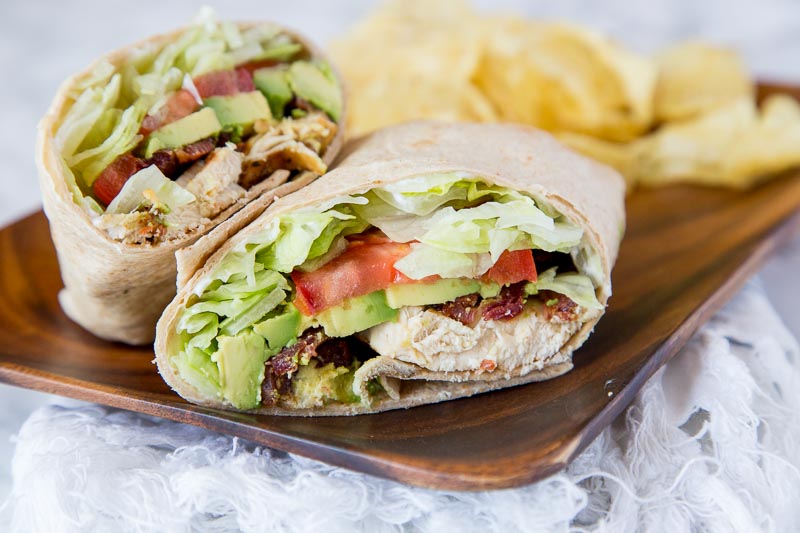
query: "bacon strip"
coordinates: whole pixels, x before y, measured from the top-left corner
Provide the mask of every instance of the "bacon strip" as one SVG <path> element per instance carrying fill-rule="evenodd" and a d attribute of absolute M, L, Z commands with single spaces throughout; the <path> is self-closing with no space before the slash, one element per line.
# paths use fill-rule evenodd
<path fill-rule="evenodd" d="M 479 316 L 479 311 L 478 307 L 480 299 L 479 295 L 475 293 L 456 298 L 454 301 L 445 303 L 437 307 L 440 312 L 448 317 L 458 321 L 467 326 L 473 327 L 477 323 Z"/>
<path fill-rule="evenodd" d="M 524 287 L 525 283 L 518 283 L 503 288 L 497 297 L 485 300 L 482 304 L 481 309 L 481 314 L 484 320 L 509 320 L 519 315 L 522 311 L 524 307 Z"/>

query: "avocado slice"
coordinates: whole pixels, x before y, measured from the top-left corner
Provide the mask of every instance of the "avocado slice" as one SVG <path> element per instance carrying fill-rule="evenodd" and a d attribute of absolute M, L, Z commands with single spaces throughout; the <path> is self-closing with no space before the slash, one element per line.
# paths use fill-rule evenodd
<path fill-rule="evenodd" d="M 259 55 L 253 58 L 254 61 L 272 60 L 279 61 L 288 61 L 303 50 L 303 46 L 297 43 L 286 43 L 282 44 L 278 44 L 267 48 Z"/>
<path fill-rule="evenodd" d="M 266 67 L 254 71 L 253 78 L 255 87 L 263 93 L 269 103 L 269 106 L 273 116 L 277 118 L 283 117 L 285 107 L 294 97 L 287 78 L 287 69 L 282 67 Z"/>
<path fill-rule="evenodd" d="M 297 338 L 300 332 L 301 320 L 301 316 L 299 312 L 293 305 L 289 304 L 285 312 L 281 314 L 267 319 L 254 325 L 253 331 L 265 338 L 271 354 L 276 353 L 286 346 L 293 340 Z"/>
<path fill-rule="evenodd" d="M 261 400 L 261 384 L 264 378 L 265 368 L 265 362 L 267 358 L 266 345 L 263 337 L 249 330 L 234 336 L 218 336 L 218 342 L 219 350 L 212 355 L 212 361 L 216 362 L 219 369 L 220 384 L 224 397 L 235 407 L 241 409 L 249 409 L 257 407 Z"/>
<path fill-rule="evenodd" d="M 429 283 L 414 283 L 393 285 L 385 290 L 387 304 L 392 308 L 397 309 L 408 306 L 432 305 L 451 301 L 461 296 L 478 292 L 482 289 L 480 283 L 474 280 L 456 279 L 442 279 Z"/>
<path fill-rule="evenodd" d="M 386 297 L 384 291 L 376 291 L 365 295 L 347 300 L 341 305 L 323 311 L 316 316 L 317 320 L 329 337 L 344 337 L 369 328 L 378 324 L 396 319 L 397 310 L 387 306 Z"/>
<path fill-rule="evenodd" d="M 334 121 L 338 121 L 341 113 L 342 105 L 342 94 L 339 86 L 329 67 L 323 63 L 314 63 L 307 61 L 295 61 L 290 66 L 287 73 L 288 81 L 291 88 L 296 95 L 308 101 L 318 108 L 326 112 Z"/>
<path fill-rule="evenodd" d="M 248 134 L 257 120 L 268 120 L 272 117 L 269 105 L 264 95 L 259 91 L 254 91 L 225 96 L 213 96 L 204 100 L 204 105 L 214 110 L 218 120 L 225 131 L 240 131 L 242 136 Z"/>
<path fill-rule="evenodd" d="M 344 403 L 352 403 L 361 400 L 352 390 L 353 379 L 357 364 L 355 363 L 349 367 L 335 367 L 334 362 L 318 368 L 313 362 L 307 365 L 301 365 L 292 380 L 294 395 L 304 405 L 310 407 L 323 405 L 331 401 L 336 401 Z"/>
<path fill-rule="evenodd" d="M 204 108 L 183 118 L 168 124 L 151 133 L 147 139 L 144 157 L 148 159 L 158 150 L 177 148 L 190 144 L 217 134 L 221 131 L 222 127 L 213 109 L 209 108 Z"/>

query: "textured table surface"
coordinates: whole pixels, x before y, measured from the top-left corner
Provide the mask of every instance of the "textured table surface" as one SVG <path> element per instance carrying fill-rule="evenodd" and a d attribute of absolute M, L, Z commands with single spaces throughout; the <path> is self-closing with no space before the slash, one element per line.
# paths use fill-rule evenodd
<path fill-rule="evenodd" d="M 4 77 L 0 87 L 0 102 L 4 102 L 0 130 L 0 158 L 3 162 L 0 185 L 0 225 L 9 223 L 40 207 L 33 155 L 35 124 L 46 109 L 61 80 L 106 51 L 183 23 L 194 15 L 201 4 L 186 1 L 117 3 L 84 0 L 69 2 L 3 2 L 0 6 L 0 60 Z M 674 41 L 696 36 L 739 49 L 755 74 L 764 79 L 800 83 L 800 2 L 790 0 L 757 2 L 716 0 L 657 0 L 646 2 L 612 0 L 604 2 L 573 1 L 478 1 L 479 7 L 498 6 L 502 9 L 538 17 L 563 19 L 584 23 L 607 32 L 637 50 L 650 53 Z M 367 1 L 333 2 L 292 1 L 288 2 L 246 0 L 234 3 L 210 2 L 226 18 L 241 19 L 266 18 L 294 27 L 320 43 L 325 43 L 342 32 L 376 3 Z M 769 262 L 762 273 L 765 288 L 779 314 L 797 338 L 800 334 L 800 317 L 795 304 L 800 296 L 800 283 L 795 275 L 800 269 L 800 239 L 796 239 L 785 251 Z M 51 400 L 46 395 L 0 386 L 0 402 L 7 407 L 0 412 L 0 501 L 10 487 L 10 464 L 14 445 L 8 440 L 35 408 Z"/>

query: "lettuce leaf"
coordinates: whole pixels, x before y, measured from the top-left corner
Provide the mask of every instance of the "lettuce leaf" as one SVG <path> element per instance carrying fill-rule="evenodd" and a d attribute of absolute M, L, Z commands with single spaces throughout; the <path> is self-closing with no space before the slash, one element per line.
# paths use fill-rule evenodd
<path fill-rule="evenodd" d="M 194 195 L 176 183 L 168 179 L 154 164 L 139 171 L 130 177 L 118 194 L 108 206 L 106 212 L 120 214 L 130 213 L 134 211 L 140 206 L 150 200 L 145 195 L 146 191 L 152 191 L 160 204 L 166 205 L 170 211 L 197 200 Z"/>
<path fill-rule="evenodd" d="M 528 283 L 525 288 L 526 294 L 535 294 L 539 291 L 544 290 L 548 290 L 565 295 L 582 307 L 589 309 L 602 309 L 603 307 L 597 299 L 594 285 L 589 277 L 583 274 L 573 272 L 556 275 L 557 268 L 554 267 L 540 274 L 537 281 Z"/>

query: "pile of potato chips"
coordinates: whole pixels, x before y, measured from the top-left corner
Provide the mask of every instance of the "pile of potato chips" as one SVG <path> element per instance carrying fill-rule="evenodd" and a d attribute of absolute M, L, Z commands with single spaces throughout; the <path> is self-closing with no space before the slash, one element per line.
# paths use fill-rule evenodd
<path fill-rule="evenodd" d="M 619 169 L 631 184 L 661 185 L 677 181 L 747 188 L 764 177 L 800 165 L 800 104 L 788 96 L 772 96 L 757 108 L 754 85 L 739 57 L 734 52 L 698 43 L 682 43 L 652 58 L 627 51 L 606 37 L 577 26 L 477 14 L 465 0 L 393 0 L 364 20 L 346 37 L 334 43 L 333 52 L 349 86 L 350 130 L 358 135 L 390 124 L 421 118 L 475 121 L 511 121 L 533 125 L 550 131 L 573 148 Z"/>

